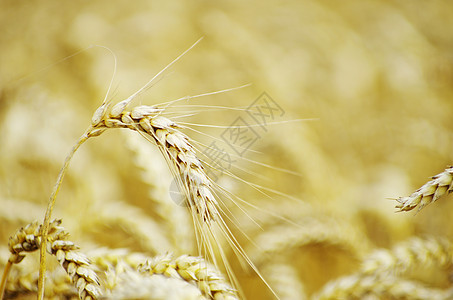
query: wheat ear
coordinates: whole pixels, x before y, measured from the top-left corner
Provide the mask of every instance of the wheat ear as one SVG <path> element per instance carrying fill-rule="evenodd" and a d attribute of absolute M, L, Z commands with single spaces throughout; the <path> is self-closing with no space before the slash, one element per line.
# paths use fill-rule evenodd
<path fill-rule="evenodd" d="M 381 299 L 401 299 L 424 300 L 428 299 L 435 300 L 444 300 L 451 299 L 452 294 L 450 290 L 442 290 L 433 288 L 429 288 L 424 286 L 418 282 L 391 276 L 365 276 L 361 274 L 346 276 L 329 283 L 320 292 L 312 298 L 317 300 L 356 299 Z"/>
<path fill-rule="evenodd" d="M 237 299 L 236 292 L 228 283 L 223 276 L 217 269 L 202 258 L 185 255 L 175 258 L 174 259 L 170 253 L 166 255 L 155 257 L 143 264 L 137 267 L 140 272 L 152 275 L 155 274 L 161 274 L 171 278 L 181 278 L 188 282 L 194 282 L 206 297 L 213 299 L 227 299 L 232 300 Z"/>
<path fill-rule="evenodd" d="M 443 172 L 432 177 L 432 179 L 426 183 L 409 196 L 407 197 L 401 197 L 395 200 L 399 203 L 395 207 L 400 211 L 408 211 L 412 210 L 417 207 L 419 212 L 423 207 L 429 204 L 436 201 L 443 196 L 453 191 L 453 167 L 449 167 L 443 171 Z"/>
<path fill-rule="evenodd" d="M 451 242 L 442 238 L 428 238 L 424 239 L 416 237 L 395 246 L 392 250 L 381 249 L 373 251 L 368 258 L 363 261 L 362 272 L 366 274 L 400 274 L 405 272 L 414 267 L 422 265 L 427 266 L 434 265 L 442 268 L 446 268 L 451 266 L 453 262 L 453 246 Z"/>
<path fill-rule="evenodd" d="M 355 257 L 362 257 L 368 245 L 360 240 L 360 237 L 356 231 L 346 224 L 323 218 L 306 217 L 300 221 L 301 224 L 297 226 L 284 224 L 274 226 L 255 237 L 254 243 L 249 246 L 247 250 L 252 260 L 258 265 L 270 261 L 276 255 L 312 244 L 319 244 L 331 246 L 347 251 Z"/>
<path fill-rule="evenodd" d="M 291 300 L 293 299 L 304 300 L 308 299 L 305 289 L 304 284 L 299 276 L 297 268 L 289 263 L 285 262 L 274 261 L 267 264 L 263 269 L 263 273 L 267 278 L 269 282 L 273 287 L 281 300 Z"/>
<path fill-rule="evenodd" d="M 78 248 L 72 242 L 67 240 L 68 234 L 61 226 L 61 220 L 55 220 L 49 224 L 49 228 L 47 238 L 48 243 L 47 252 L 55 256 L 70 277 L 73 283 L 78 290 L 79 298 L 88 300 L 93 299 L 97 299 L 100 295 L 99 284 L 99 280 L 95 272 L 91 269 L 90 262 L 87 257 L 80 253 L 73 251 Z M 11 255 L 8 261 L 12 264 L 19 263 L 25 257 L 24 252 L 32 252 L 36 250 L 40 247 L 42 239 L 40 235 L 42 231 L 42 226 L 35 222 L 18 230 L 15 235 L 10 238 L 9 243 L 9 248 Z M 7 273 L 2 280 L 6 282 Z"/>

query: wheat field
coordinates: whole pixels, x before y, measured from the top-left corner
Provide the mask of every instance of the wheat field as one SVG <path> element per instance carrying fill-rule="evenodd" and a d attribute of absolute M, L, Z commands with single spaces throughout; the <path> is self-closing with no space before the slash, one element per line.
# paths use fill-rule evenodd
<path fill-rule="evenodd" d="M 41 245 L 46 252 L 45 299 L 312 299 L 453 299 L 453 229 L 450 213 L 453 207 L 449 194 L 453 189 L 453 108 L 452 3 L 445 1 L 371 1 L 212 1 L 52 1 L 28 2 L 5 0 L 0 2 L 0 273 L 8 274 L 3 299 L 37 299 Z M 86 131 L 86 139 L 73 156 L 55 201 L 47 235 L 43 233 L 43 221 L 57 177 L 69 152 Z M 130 101 L 122 101 L 139 91 Z M 178 58 L 201 38 L 195 46 Z"/>

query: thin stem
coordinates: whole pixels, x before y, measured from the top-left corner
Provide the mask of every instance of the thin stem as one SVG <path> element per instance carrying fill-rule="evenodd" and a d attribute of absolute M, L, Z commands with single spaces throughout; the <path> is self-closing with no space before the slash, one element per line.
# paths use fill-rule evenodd
<path fill-rule="evenodd" d="M 90 136 L 90 132 L 93 130 L 91 126 L 80 138 L 78 142 L 73 147 L 70 152 L 65 159 L 63 167 L 61 169 L 49 200 L 45 216 L 41 230 L 41 235 L 40 256 L 40 265 L 38 281 L 38 300 L 44 300 L 44 289 L 46 266 L 46 249 L 47 237 L 52 211 L 55 204 L 56 198 L 62 183 L 65 174 L 68 168 L 70 161 L 75 153 L 78 149 Z"/>
<path fill-rule="evenodd" d="M 11 268 L 13 264 L 9 259 L 5 267 L 4 272 L 3 272 L 1 281 L 0 286 L 0 300 L 4 299 L 3 298 L 6 287 L 7 278 Z"/>

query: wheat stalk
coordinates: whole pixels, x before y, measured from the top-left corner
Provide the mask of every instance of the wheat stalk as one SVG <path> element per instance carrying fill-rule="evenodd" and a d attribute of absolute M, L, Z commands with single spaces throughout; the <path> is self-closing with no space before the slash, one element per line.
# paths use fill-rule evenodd
<path fill-rule="evenodd" d="M 138 245 L 145 251 L 153 253 L 160 253 L 164 251 L 168 251 L 170 247 L 169 239 L 165 233 L 162 225 L 152 219 L 147 217 L 144 213 L 135 207 L 127 203 L 119 201 L 111 201 L 107 204 L 103 203 L 99 206 L 95 206 L 95 210 L 90 223 L 84 229 L 89 232 L 96 232 L 96 230 L 104 230 L 110 226 L 114 226 L 126 232 L 129 238 L 135 240 Z"/>
<path fill-rule="evenodd" d="M 408 211 L 412 210 L 418 206 L 418 212 L 427 205 L 437 200 L 443 196 L 453 191 L 453 167 L 449 167 L 442 172 L 432 177 L 432 179 L 426 183 L 409 196 L 407 197 L 401 197 L 395 200 L 399 203 L 395 207 L 400 211 Z"/>
<path fill-rule="evenodd" d="M 319 244 L 332 246 L 346 251 L 355 257 L 361 257 L 368 246 L 359 239 L 358 232 L 346 224 L 327 218 L 322 218 L 318 216 L 318 218 L 308 217 L 298 220 L 300 224 L 284 224 L 276 225 L 256 236 L 254 243 L 247 248 L 247 252 L 255 263 L 260 264 L 274 259 L 274 256 L 283 253 L 303 247 L 312 244 Z"/>

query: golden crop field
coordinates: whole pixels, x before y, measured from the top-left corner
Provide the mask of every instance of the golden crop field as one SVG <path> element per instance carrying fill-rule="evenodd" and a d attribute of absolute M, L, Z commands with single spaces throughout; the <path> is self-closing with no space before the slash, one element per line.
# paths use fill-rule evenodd
<path fill-rule="evenodd" d="M 208 1 L 22 1 L 0 1 L 0 264 L 3 299 L 37 299 L 41 252 L 46 254 L 45 299 L 280 299 L 453 299 L 453 241 L 452 202 L 447 195 L 453 188 L 453 28 L 453 4 L 448 1 Z M 49 200 L 57 200 L 45 223 Z M 61 168 L 67 173 L 61 183 L 56 183 Z M 63 168 L 66 157 L 74 154 L 68 167 Z M 74 145 L 81 146 L 71 154 Z"/>

